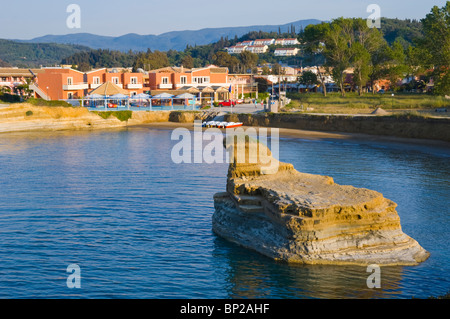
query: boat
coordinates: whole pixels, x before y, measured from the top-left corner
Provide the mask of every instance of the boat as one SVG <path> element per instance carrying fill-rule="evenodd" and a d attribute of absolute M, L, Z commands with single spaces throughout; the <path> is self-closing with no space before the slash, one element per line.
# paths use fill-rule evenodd
<path fill-rule="evenodd" d="M 218 128 L 233 128 L 243 126 L 243 123 L 239 122 L 232 122 L 214 121 L 207 121 L 209 122 L 204 122 L 202 123 L 202 127 L 206 127 L 211 128 L 211 127 Z"/>
<path fill-rule="evenodd" d="M 243 123 L 241 122 L 230 122 L 226 124 L 225 127 L 226 128 L 233 128 L 243 126 Z"/>

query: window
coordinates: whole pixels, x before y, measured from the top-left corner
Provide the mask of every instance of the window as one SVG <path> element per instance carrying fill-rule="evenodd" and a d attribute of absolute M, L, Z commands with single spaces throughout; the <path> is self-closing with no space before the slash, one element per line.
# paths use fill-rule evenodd
<path fill-rule="evenodd" d="M 100 84 L 100 77 L 93 77 L 93 84 Z"/>
<path fill-rule="evenodd" d="M 73 85 L 73 78 L 72 77 L 68 77 L 67 80 L 67 85 Z"/>
<path fill-rule="evenodd" d="M 130 79 L 130 83 L 133 84 L 138 84 L 138 78 L 136 77 L 131 77 Z"/>
<path fill-rule="evenodd" d="M 181 76 L 180 79 L 180 83 L 183 84 L 187 84 L 187 76 Z"/>
<path fill-rule="evenodd" d="M 70 92 L 68 94 L 68 99 L 73 99 L 73 94 L 74 93 Z"/>
<path fill-rule="evenodd" d="M 168 79 L 169 81 L 168 77 L 162 77 L 162 84 L 168 84 L 169 83 Z"/>
<path fill-rule="evenodd" d="M 137 95 L 137 92 L 133 91 L 132 91 L 130 95 L 133 96 Z"/>
<path fill-rule="evenodd" d="M 204 77 L 203 80 L 204 83 L 209 83 L 210 82 L 210 78 L 208 77 Z"/>
<path fill-rule="evenodd" d="M 201 77 L 194 77 L 193 80 L 194 83 L 201 84 L 203 83 L 203 79 L 205 78 Z"/>
<path fill-rule="evenodd" d="M 119 84 L 119 78 L 117 77 L 112 77 L 112 83 L 117 84 Z"/>

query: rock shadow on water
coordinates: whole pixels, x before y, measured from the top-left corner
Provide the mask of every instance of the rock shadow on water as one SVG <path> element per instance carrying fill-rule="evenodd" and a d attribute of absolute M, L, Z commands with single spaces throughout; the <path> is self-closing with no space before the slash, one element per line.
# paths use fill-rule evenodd
<path fill-rule="evenodd" d="M 266 298 L 271 299 L 380 299 L 404 298 L 402 284 L 405 268 L 404 266 L 387 266 L 381 268 L 381 288 L 368 288 L 367 279 L 371 274 L 365 266 L 347 265 L 318 265 L 292 264 L 276 261 L 238 245 L 229 242 L 219 237 L 215 238 L 213 256 L 217 259 L 221 259 L 220 264 L 224 263 L 228 264 L 228 268 L 224 270 L 227 292 L 229 298 L 244 299 Z"/>

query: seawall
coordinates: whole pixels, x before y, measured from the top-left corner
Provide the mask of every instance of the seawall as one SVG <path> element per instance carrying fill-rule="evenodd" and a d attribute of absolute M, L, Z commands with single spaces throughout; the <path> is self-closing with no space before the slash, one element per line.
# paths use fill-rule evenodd
<path fill-rule="evenodd" d="M 411 116 L 357 116 L 335 115 L 323 115 L 280 113 L 236 114 L 224 115 L 224 121 L 242 122 L 247 126 L 271 127 L 302 130 L 328 132 L 357 133 L 384 136 L 437 140 L 450 142 L 450 118 L 427 118 Z M 114 112 L 106 119 L 84 108 L 50 107 L 38 107 L 27 104 L 21 104 L 0 108 L 0 132 L 8 132 L 46 130 L 63 130 L 96 129 L 123 127 L 156 123 L 191 123 L 202 118 L 203 112 L 197 111 L 147 111 L 132 112 L 131 117 L 125 121 L 121 121 L 114 116 Z"/>
<path fill-rule="evenodd" d="M 114 112 L 105 113 L 101 116 L 84 108 L 58 107 L 47 107 L 35 106 L 24 103 L 1 108 L 0 111 L 0 133 L 32 131 L 50 131 L 73 130 L 90 130 L 99 129 L 122 128 L 130 126 L 143 125 L 153 123 L 166 123 L 170 122 L 179 123 L 192 123 L 197 119 L 201 119 L 201 112 L 160 111 L 144 112 L 146 111 L 135 112 L 131 112 L 125 115 Z"/>
<path fill-rule="evenodd" d="M 412 116 L 358 116 L 336 115 L 322 115 L 279 113 L 261 113 L 259 114 L 229 114 L 225 116 L 225 121 L 238 122 L 243 122 L 245 126 L 275 127 L 281 128 L 331 132 L 354 133 L 400 137 L 406 138 L 429 139 L 445 141 L 450 142 L 450 118 L 428 118 Z"/>

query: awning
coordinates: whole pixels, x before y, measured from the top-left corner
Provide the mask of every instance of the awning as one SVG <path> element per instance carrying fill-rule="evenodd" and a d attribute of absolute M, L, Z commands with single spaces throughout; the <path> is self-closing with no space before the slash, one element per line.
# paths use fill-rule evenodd
<path fill-rule="evenodd" d="M 122 94 L 118 93 L 120 94 L 116 94 L 108 97 L 110 98 L 108 99 L 126 99 L 129 97 L 126 95 Z"/>
<path fill-rule="evenodd" d="M 175 95 L 173 95 L 166 93 L 163 93 L 159 94 L 155 96 L 153 96 L 153 98 L 160 99 L 170 99 Z"/>
<path fill-rule="evenodd" d="M 173 98 L 180 99 L 191 99 L 195 98 L 195 96 L 191 94 L 187 93 L 183 93 L 185 94 L 181 94 Z"/>
<path fill-rule="evenodd" d="M 142 93 L 132 96 L 132 99 L 149 99 L 150 97 L 150 95 Z"/>
<path fill-rule="evenodd" d="M 127 91 L 121 88 L 115 84 L 111 82 L 106 82 L 94 90 L 89 93 L 90 95 L 97 94 L 104 96 L 112 96 L 116 94 L 122 94 L 126 95 Z"/>

